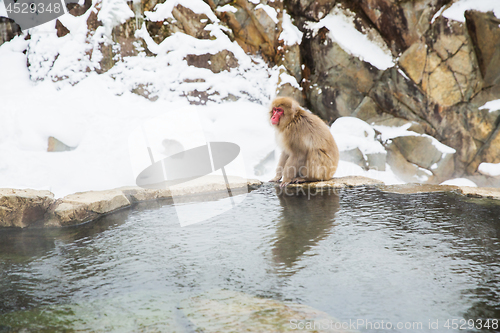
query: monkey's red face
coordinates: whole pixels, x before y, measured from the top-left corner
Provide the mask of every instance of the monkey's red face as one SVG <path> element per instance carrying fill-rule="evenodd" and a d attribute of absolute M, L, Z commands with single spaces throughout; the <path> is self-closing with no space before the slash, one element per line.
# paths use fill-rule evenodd
<path fill-rule="evenodd" d="M 271 123 L 274 125 L 278 125 L 281 117 L 284 113 L 283 109 L 278 107 L 274 107 L 272 110 L 272 112 Z"/>

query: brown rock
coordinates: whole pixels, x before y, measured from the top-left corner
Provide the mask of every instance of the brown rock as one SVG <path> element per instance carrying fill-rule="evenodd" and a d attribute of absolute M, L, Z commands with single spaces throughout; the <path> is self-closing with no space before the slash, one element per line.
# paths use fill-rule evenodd
<path fill-rule="evenodd" d="M 280 70 L 280 74 L 278 82 L 278 86 L 276 92 L 276 96 L 282 96 L 294 98 L 301 105 L 306 105 L 306 101 L 305 96 L 303 89 L 299 86 L 298 81 L 296 84 L 292 84 L 289 82 L 297 79 L 288 72 L 283 68 Z"/>
<path fill-rule="evenodd" d="M 88 209 L 99 214 L 108 213 L 117 209 L 130 205 L 130 203 L 121 191 L 115 190 L 108 190 L 106 191 L 93 191 L 77 193 L 66 196 L 63 198 L 63 202 L 77 204 L 81 204 L 86 205 Z"/>
<path fill-rule="evenodd" d="M 217 12 L 221 20 L 231 29 L 238 44 L 248 53 L 257 54 L 260 52 L 267 61 L 274 62 L 276 58 L 277 37 L 279 32 L 279 29 L 272 19 L 267 14 L 262 8 L 255 10 L 255 5 L 249 3 L 245 0 L 235 0 L 232 6 L 237 9 L 236 13 L 230 12 Z M 278 16 L 282 15 L 282 2 L 273 4 L 280 9 Z"/>
<path fill-rule="evenodd" d="M 74 16 L 80 16 L 84 14 L 92 5 L 92 0 L 85 0 L 83 5 L 81 6 L 76 2 L 66 2 L 66 6 L 68 10 L 69 13 Z"/>
<path fill-rule="evenodd" d="M 314 112 L 330 123 L 340 116 L 350 116 L 356 109 L 373 86 L 375 82 L 380 76 L 381 72 L 370 64 L 360 60 L 356 57 L 347 53 L 336 43 L 330 39 L 328 28 L 321 28 L 316 34 L 308 33 L 301 45 L 305 60 L 305 79 L 302 84 Z"/>
<path fill-rule="evenodd" d="M 278 38 L 278 27 L 274 20 L 268 15 L 267 11 L 262 8 L 254 9 L 253 16 L 254 17 L 253 21 L 256 21 L 256 25 L 259 29 L 262 35 L 263 35 L 270 41 L 271 45 L 276 46 L 276 42 Z"/>
<path fill-rule="evenodd" d="M 6 17 L 0 17 L 0 45 L 1 45 L 6 42 L 9 41 L 16 36 L 21 34 L 21 30 L 18 24 L 14 23 L 16 22 L 11 19 Z"/>
<path fill-rule="evenodd" d="M 397 118 L 405 119 L 416 123 L 423 127 L 426 133 L 432 136 L 437 134 L 432 124 L 427 120 L 428 116 L 428 107 L 429 103 L 425 95 L 422 91 L 413 81 L 406 78 L 395 68 L 390 68 L 384 72 L 380 79 L 369 93 L 369 96 L 378 107 L 385 113 L 387 113 Z"/>
<path fill-rule="evenodd" d="M 466 114 L 467 117 L 466 122 L 467 127 L 471 135 L 474 139 L 479 152 L 472 162 L 468 165 L 467 170 L 469 174 L 474 174 L 478 166 L 481 162 L 492 161 L 496 160 L 500 150 L 500 146 L 495 146 L 497 133 L 495 134 L 498 127 L 497 121 L 500 116 L 500 110 L 493 110 L 483 109 L 479 110 L 478 108 L 483 106 L 486 102 L 497 99 L 500 95 L 500 84 L 482 90 L 479 94 L 475 96 L 467 106 L 464 106 L 458 111 L 462 114 Z"/>
<path fill-rule="evenodd" d="M 57 18 L 56 21 L 56 33 L 58 37 L 62 37 L 70 33 L 70 32 Z"/>
<path fill-rule="evenodd" d="M 154 41 L 158 44 L 159 44 L 168 37 L 172 34 L 170 27 L 170 26 L 167 21 L 151 21 L 147 20 L 149 21 L 145 21 L 146 28 L 149 34 Z"/>
<path fill-rule="evenodd" d="M 489 110 L 484 109 L 480 110 L 476 110 L 472 108 L 465 108 L 464 112 L 467 117 L 467 126 L 471 135 L 474 139 L 474 140 L 479 141 L 481 145 L 485 143 L 496 127 L 495 122 L 498 116 L 499 116 L 499 112 L 489 112 Z"/>
<path fill-rule="evenodd" d="M 408 48 L 401 56 L 399 60 L 399 64 L 407 74 L 415 83 L 420 84 L 423 74 L 424 69 L 426 64 L 427 52 L 427 45 L 421 42 L 417 42 Z"/>
<path fill-rule="evenodd" d="M 172 9 L 172 14 L 176 21 L 169 19 L 170 27 L 172 33 L 180 31 L 196 38 L 205 39 L 210 39 L 210 32 L 204 29 L 208 24 L 212 23 L 209 19 L 205 14 L 199 14 L 195 13 L 190 9 L 179 4 Z"/>
<path fill-rule="evenodd" d="M 500 163 L 500 125 L 495 128 L 487 139 L 483 146 L 479 150 L 473 161 L 469 165 L 467 169 L 468 173 L 474 173 L 477 169 L 480 163 L 484 162 L 489 163 Z"/>
<path fill-rule="evenodd" d="M 500 85 L 496 85 L 483 90 L 472 99 L 470 103 L 457 107 L 457 114 L 462 114 L 466 116 L 465 123 L 471 136 L 472 136 L 476 150 L 471 152 L 471 156 L 466 165 L 466 170 L 469 175 L 475 174 L 478 166 L 481 162 L 497 163 L 499 160 L 500 143 L 498 137 L 499 126 L 498 125 L 498 120 L 500 116 L 500 110 L 491 110 L 485 109 L 479 110 L 478 108 L 484 105 L 487 101 L 498 99 L 500 95 Z"/>
<path fill-rule="evenodd" d="M 162 199 L 167 199 L 172 197 L 172 195 L 181 196 L 214 192 L 227 192 L 225 180 L 222 176 L 210 175 L 199 178 L 164 189 L 153 189 L 131 186 L 119 188 L 113 191 L 121 191 L 128 199 L 132 203 Z M 227 178 L 232 190 L 240 189 L 246 194 L 249 187 L 259 186 L 263 183 L 258 180 L 252 179 L 246 179 L 235 176 L 228 176 Z"/>
<path fill-rule="evenodd" d="M 478 173 L 475 174 L 470 176 L 467 176 L 467 178 L 474 182 L 478 187 L 489 187 L 500 188 L 500 177 L 498 176 L 494 177 L 485 175 Z"/>
<path fill-rule="evenodd" d="M 125 57 L 135 56 L 139 54 L 137 45 L 140 44 L 140 49 L 144 49 L 149 56 L 150 54 L 145 43 L 141 38 L 136 38 L 135 33 L 140 27 L 143 21 L 141 9 L 134 5 L 130 4 L 136 13 L 136 17 L 130 18 L 124 23 L 113 27 L 110 38 L 104 42 L 99 42 L 89 53 L 90 58 L 97 58 L 99 65 L 95 70 L 99 74 L 103 74 L 112 68 L 116 62 Z M 98 13 L 101 7 L 93 7 L 87 20 L 88 32 L 87 36 L 89 40 L 98 27 L 102 26 L 102 22 L 98 21 Z"/>
<path fill-rule="evenodd" d="M 426 63 L 424 68 L 426 73 L 432 73 L 442 62 L 442 60 L 437 53 L 433 51 L 429 51 L 428 55 L 427 53 Z M 426 82 L 421 83 L 425 85 Z"/>
<path fill-rule="evenodd" d="M 228 71 L 232 68 L 238 67 L 238 61 L 232 52 L 227 50 L 223 50 L 215 54 L 208 53 L 200 55 L 187 55 L 185 59 L 190 66 L 194 66 L 200 68 L 206 68 L 210 70 L 215 73 L 219 73 L 223 71 Z"/>
<path fill-rule="evenodd" d="M 90 221 L 97 218 L 99 214 L 88 209 L 87 209 L 86 205 L 82 204 L 69 203 L 58 200 L 56 203 L 55 207 L 48 211 L 44 223 L 44 227 L 57 227 L 75 225 Z"/>
<path fill-rule="evenodd" d="M 416 178 L 419 182 L 426 183 L 440 183 L 450 178 L 454 172 L 454 153 L 444 153 L 437 149 L 433 142 L 432 138 L 428 136 L 415 135 L 413 136 L 404 136 L 393 138 L 387 148 L 391 155 L 388 159 L 389 163 L 395 170 L 396 174 L 405 180 L 412 179 L 411 172 L 415 171 L 421 174 Z M 408 165 L 403 159 L 412 164 Z"/>
<path fill-rule="evenodd" d="M 368 170 L 368 167 L 367 162 L 364 157 L 362 152 L 361 152 L 358 147 L 353 149 L 342 151 L 340 151 L 340 160 L 350 162 L 355 164 L 361 167 L 366 170 Z"/>
<path fill-rule="evenodd" d="M 131 89 L 131 92 L 138 95 L 148 99 L 152 101 L 156 101 L 158 98 L 158 96 L 155 90 L 151 85 L 147 84 L 142 84 L 140 83 L 135 85 L 135 87 Z"/>
<path fill-rule="evenodd" d="M 289 6 L 287 8 L 290 13 L 292 13 L 296 15 L 303 15 L 303 14 L 307 9 L 315 0 L 290 0 L 287 5 Z M 330 1 L 334 3 L 336 2 L 334 1 Z"/>
<path fill-rule="evenodd" d="M 207 0 L 204 2 L 207 2 L 211 7 L 214 11 L 216 8 L 216 7 L 220 7 L 230 3 L 234 0 Z"/>
<path fill-rule="evenodd" d="M 462 186 L 461 185 L 460 190 L 464 195 L 472 197 L 487 198 L 498 200 L 500 200 L 500 189 L 498 188 L 491 188 L 485 187 L 481 188 L 477 187 L 472 187 Z"/>
<path fill-rule="evenodd" d="M 413 82 L 403 77 L 396 69 L 392 68 L 387 70 L 369 93 L 369 95 L 377 105 L 384 113 L 388 113 L 395 117 L 409 120 L 416 123 L 428 134 L 436 138 L 441 142 L 453 148 L 457 151 L 455 155 L 455 168 L 458 174 L 470 163 L 476 154 L 478 147 L 466 126 L 466 122 L 467 110 L 462 110 L 465 104 L 462 103 L 451 107 L 443 107 L 427 97 L 423 90 Z M 427 58 L 427 65 L 432 57 L 431 53 Z M 442 98 L 448 98 L 444 89 Z M 424 85 L 425 77 L 421 84 Z"/>
<path fill-rule="evenodd" d="M 440 160 L 434 165 L 436 166 L 431 166 L 431 172 L 435 175 L 432 179 L 432 183 L 439 184 L 447 180 L 452 178 L 455 173 L 455 163 L 454 154 L 443 154 Z"/>
<path fill-rule="evenodd" d="M 130 206 L 130 202 L 122 192 L 118 190 L 111 190 L 107 191 L 93 191 L 77 193 L 69 195 L 57 201 L 56 205 L 48 212 L 45 221 L 45 226 L 57 226 L 74 225 L 86 222 L 96 218 L 101 215 L 106 214 L 124 207 Z"/>
<path fill-rule="evenodd" d="M 75 149 L 77 147 L 71 147 L 67 145 L 55 138 L 51 136 L 48 139 L 48 144 L 47 151 L 50 152 L 55 152 L 70 151 Z"/>
<path fill-rule="evenodd" d="M 493 86 L 482 89 L 469 103 L 471 109 L 473 110 L 477 109 L 481 107 L 486 103 L 490 101 L 495 100 L 500 98 L 500 84 L 498 84 Z M 495 121 L 498 115 L 493 112 L 491 114 L 491 115 Z M 489 110 L 491 111 L 496 111 L 494 110 Z"/>
<path fill-rule="evenodd" d="M 132 204 L 139 202 L 151 201 L 156 200 L 167 199 L 172 197 L 171 191 L 167 189 L 162 190 L 158 189 L 148 189 L 139 187 L 131 186 L 126 186 L 128 187 L 123 187 L 116 189 L 122 192 Z"/>
<path fill-rule="evenodd" d="M 461 102 L 468 102 L 473 96 L 479 92 L 482 86 L 481 76 L 473 48 L 467 36 L 467 32 L 463 25 L 458 22 L 439 17 L 426 35 L 426 42 L 428 46 L 428 54 L 425 68 L 422 79 L 422 88 L 433 102 L 443 107 L 447 107 L 455 105 Z"/>
<path fill-rule="evenodd" d="M 137 26 L 137 22 L 135 18 L 131 18 L 124 23 L 113 28 L 112 33 L 112 38 L 115 43 L 119 46 L 119 54 L 121 58 L 135 56 L 139 53 L 134 43 L 137 42 L 142 42 L 142 39 L 137 39 L 135 36 L 135 32 L 139 27 Z M 111 48 L 111 54 L 115 57 L 115 53 Z M 145 43 L 143 43 L 143 47 L 145 48 Z M 113 61 L 113 59 L 110 59 L 109 62 Z"/>
<path fill-rule="evenodd" d="M 159 3 L 163 3 L 162 2 L 161 0 L 141 0 L 141 3 L 143 12 L 149 11 L 153 11 L 155 6 Z"/>
<path fill-rule="evenodd" d="M 366 177 L 362 176 L 348 176 L 344 177 L 340 177 L 336 178 L 335 177 L 330 180 L 326 181 L 315 182 L 295 184 L 290 184 L 286 187 L 297 188 L 309 188 L 316 189 L 341 188 L 363 186 L 374 186 L 381 185 L 385 184 L 381 181 Z"/>
<path fill-rule="evenodd" d="M 425 127 L 419 122 L 413 121 L 411 122 L 403 118 L 396 117 L 388 113 L 383 112 L 380 108 L 371 98 L 367 96 L 358 107 L 352 115 L 363 120 L 368 123 L 374 125 L 378 125 L 390 127 L 401 127 L 409 123 L 411 124 L 408 130 L 421 134 L 425 134 Z"/>
<path fill-rule="evenodd" d="M 96 30 L 99 26 L 102 26 L 102 22 L 99 21 L 97 17 L 97 15 L 98 11 L 94 8 L 93 8 L 87 20 L 87 26 L 89 31 L 92 32 Z"/>
<path fill-rule="evenodd" d="M 290 97 L 294 99 L 301 105 L 305 105 L 306 101 L 305 96 L 302 89 L 296 87 L 291 85 L 290 83 L 287 83 L 283 84 L 278 84 L 278 87 L 276 91 L 276 96 L 279 96 Z"/>
<path fill-rule="evenodd" d="M 362 9 L 381 33 L 395 56 L 398 55 L 419 40 L 429 28 L 431 19 L 436 12 L 445 4 L 450 0 L 428 0 L 406 1 L 384 0 L 366 0 L 359 3 Z"/>
<path fill-rule="evenodd" d="M 375 119 L 386 116 L 393 117 L 387 114 L 382 115 L 382 111 L 374 101 L 370 97 L 366 96 L 358 106 L 353 113 L 352 116 L 356 117 L 372 125 L 375 121 Z"/>
<path fill-rule="evenodd" d="M 95 70 L 98 74 L 102 74 L 106 72 L 112 68 L 116 62 L 114 58 L 113 46 L 110 44 L 104 43 L 100 43 L 98 46 L 98 50 L 99 50 L 102 56 L 103 57 L 100 57 L 99 63 L 100 67 L 99 68 L 95 68 Z M 92 53 L 92 56 L 94 56 L 94 53 Z"/>
<path fill-rule="evenodd" d="M 220 176 L 208 175 L 188 182 L 170 187 L 171 195 L 180 196 L 213 192 L 227 192 L 226 184 L 224 178 Z M 248 187 L 253 186 L 260 185 L 261 181 L 232 176 L 228 176 L 227 179 L 233 192 L 239 189 L 244 193 L 248 193 Z"/>
<path fill-rule="evenodd" d="M 300 50 L 300 46 L 297 44 L 291 45 L 281 45 L 281 42 L 278 48 L 278 58 L 280 55 L 279 50 L 282 49 L 281 59 L 278 63 L 278 65 L 283 65 L 292 76 L 294 76 L 298 83 L 300 83 L 302 79 L 301 59 Z"/>
<path fill-rule="evenodd" d="M 446 64 L 442 64 L 431 73 L 425 77 L 425 82 L 429 82 L 423 86 L 432 100 L 441 105 L 446 106 L 451 106 L 462 101 L 462 92 L 453 72 L 449 68 Z"/>
<path fill-rule="evenodd" d="M 432 175 L 430 171 L 420 168 L 416 165 L 409 162 L 401 153 L 395 144 L 391 143 L 386 146 L 387 154 L 387 163 L 391 166 L 391 170 L 395 173 L 397 177 L 406 182 L 415 183 L 422 183 L 428 181 Z"/>
<path fill-rule="evenodd" d="M 190 104 L 195 105 L 205 105 L 208 101 L 212 101 L 214 100 L 209 97 L 219 94 L 217 92 L 213 93 L 209 93 L 206 91 L 199 91 L 197 89 L 190 91 L 183 95 L 183 96 L 187 97 L 188 100 Z"/>
<path fill-rule="evenodd" d="M 292 0 L 287 3 L 288 11 L 292 13 L 297 16 L 303 16 L 309 20 L 318 21 L 320 20 L 329 13 L 336 3 L 336 0 Z"/>
<path fill-rule="evenodd" d="M 236 291 L 212 289 L 207 292 L 181 301 L 179 305 L 184 316 L 189 319 L 189 324 L 195 331 L 212 332 L 292 332 L 296 328 L 289 328 L 294 321 L 300 324 L 306 323 L 311 327 L 320 327 L 324 329 L 313 331 L 325 333 L 355 333 L 345 328 L 341 328 L 343 323 L 323 312 L 306 305 L 288 302 L 282 302 L 267 298 L 258 297 Z M 326 236 L 316 234 L 310 231 L 303 231 L 300 236 L 307 237 L 307 246 Z M 328 201 L 329 206 L 333 206 L 336 196 Z M 294 246 L 303 239 L 294 237 Z M 308 325 L 304 330 L 299 328 L 298 333 L 308 332 Z M 286 241 L 282 241 L 276 246 L 286 246 Z M 291 262 L 288 256 L 286 261 L 282 261 L 286 263 Z M 265 313 L 265 321 L 260 317 Z M 278 222 L 278 233 L 280 227 Z M 276 253 L 285 251 L 275 251 Z"/>
<path fill-rule="evenodd" d="M 11 189 L 0 189 L 0 227 L 27 227 L 36 222 L 43 220 L 46 211 L 54 201 L 54 194 L 48 191 L 27 190 Z"/>
<path fill-rule="evenodd" d="M 500 20 L 492 12 L 486 13 L 475 11 L 466 11 L 465 15 L 467 28 L 474 45 L 474 47 L 485 86 L 491 86 L 500 83 Z"/>
<path fill-rule="evenodd" d="M 416 194 L 422 193 L 445 192 L 459 192 L 461 191 L 458 186 L 444 185 L 419 184 L 418 184 L 406 184 L 402 185 L 386 185 L 378 187 L 381 191 L 390 193 L 403 194 Z"/>

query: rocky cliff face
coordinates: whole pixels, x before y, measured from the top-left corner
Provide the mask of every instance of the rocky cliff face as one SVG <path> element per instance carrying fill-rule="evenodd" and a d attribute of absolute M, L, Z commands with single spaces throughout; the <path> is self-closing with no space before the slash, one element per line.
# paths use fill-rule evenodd
<path fill-rule="evenodd" d="M 69 13 L 84 23 L 84 28 L 63 17 L 54 22 L 53 44 L 71 34 L 72 54 L 62 47 L 38 56 L 49 38 L 31 34 L 27 50 L 28 66 L 33 80 L 51 79 L 56 82 L 67 80 L 76 83 L 90 73 L 108 74 L 115 80 L 122 81 L 126 89 L 150 99 L 168 98 L 166 91 L 184 95 L 193 103 L 199 104 L 244 98 L 262 101 L 276 94 L 292 96 L 330 123 L 342 116 L 357 117 L 374 126 L 406 127 L 411 135 L 379 139 L 387 151 L 387 161 L 398 175 L 405 180 L 436 183 L 452 177 L 470 176 L 480 185 L 500 185 L 500 180 L 482 175 L 477 171 L 480 163 L 500 163 L 500 111 L 481 108 L 486 102 L 500 98 L 500 20 L 491 12 L 466 11 L 464 23 L 440 15 L 454 2 L 449 0 L 426 0 L 406 1 L 384 0 L 215 0 L 169 1 L 146 0 L 130 2 L 114 0 L 86 0 L 83 5 L 70 4 Z M 175 82 L 183 89 L 172 90 L 171 85 L 160 86 L 147 78 L 148 64 L 161 62 L 171 67 L 174 57 L 190 68 L 209 70 L 222 79 L 231 73 L 242 78 L 242 87 L 253 67 L 278 69 L 278 78 L 269 71 L 255 82 L 270 81 L 255 88 L 243 87 L 227 92 L 220 91 L 199 72 L 191 72 Z M 356 40 L 349 41 L 338 34 L 338 26 L 347 25 L 374 47 L 373 52 L 355 49 Z M 0 23 L 0 44 L 19 33 L 12 21 L 4 19 Z M 133 67 L 135 71 L 125 75 L 125 69 Z M 439 143 L 449 146 L 441 150 Z"/>

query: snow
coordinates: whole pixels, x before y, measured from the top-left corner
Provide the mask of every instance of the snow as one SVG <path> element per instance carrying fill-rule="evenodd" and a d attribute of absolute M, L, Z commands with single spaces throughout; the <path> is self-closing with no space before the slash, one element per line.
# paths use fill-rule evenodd
<path fill-rule="evenodd" d="M 468 179 L 464 178 L 454 178 L 456 179 L 451 179 L 441 183 L 440 185 L 447 185 L 460 186 L 477 187 L 477 185 L 472 181 Z"/>
<path fill-rule="evenodd" d="M 3 0 L 0 0 L 0 16 L 7 17 L 7 13 L 4 2 Z"/>
<path fill-rule="evenodd" d="M 105 28 L 105 32 L 106 36 L 110 37 L 113 28 L 118 25 L 126 22 L 130 18 L 135 16 L 134 12 L 131 10 L 126 1 L 120 0 L 109 0 L 101 2 L 101 8 L 98 14 L 98 18 L 103 24 Z"/>
<path fill-rule="evenodd" d="M 202 0 L 191 0 L 187 1 L 179 0 L 167 0 L 166 2 L 156 5 L 153 12 L 145 12 L 146 18 L 152 21 L 162 21 L 169 18 L 174 18 L 172 14 L 173 8 L 180 4 L 185 7 L 192 10 L 195 14 L 205 14 L 213 22 L 217 22 L 219 21 L 211 9 L 209 5 Z M 116 1 L 121 1 L 119 0 L 113 0 Z"/>
<path fill-rule="evenodd" d="M 166 100 L 173 100 L 194 90 L 207 91 L 213 101 L 220 102 L 232 95 L 240 98 L 256 100 L 266 104 L 270 99 L 278 82 L 279 68 L 269 68 L 262 59 L 247 55 L 236 42 L 232 42 L 217 23 L 209 27 L 215 39 L 211 40 L 207 39 L 201 40 L 178 32 L 165 39 L 161 44 L 157 44 L 149 35 L 144 25 L 136 32 L 136 36 L 144 39 L 148 48 L 157 57 L 146 57 L 144 53 L 134 57 L 126 57 L 123 61 L 119 62 L 109 71 L 105 75 L 113 79 L 117 84 L 113 86 L 114 92 L 120 94 L 130 91 L 138 86 L 147 87 L 151 96 Z M 215 74 L 209 69 L 193 67 L 188 65 L 185 59 L 187 55 L 215 54 L 226 49 L 233 53 L 238 62 L 238 67 Z M 198 101 L 198 97 L 191 95 L 191 101 Z"/>
<path fill-rule="evenodd" d="M 377 125 L 373 126 L 375 130 L 376 130 L 381 133 L 381 139 L 383 142 L 387 141 L 396 137 L 412 135 L 418 134 L 412 131 L 408 131 L 412 124 L 411 123 L 407 123 L 402 126 L 387 126 Z"/>
<path fill-rule="evenodd" d="M 260 4 L 255 7 L 255 10 L 262 9 L 265 11 L 268 16 L 272 19 L 275 24 L 278 24 L 277 11 L 272 7 L 268 5 Z"/>
<path fill-rule="evenodd" d="M 376 140 L 374 129 L 367 123 L 360 119 L 352 117 L 340 117 L 331 125 L 331 132 L 335 140 L 340 151 L 345 151 L 357 148 L 359 148 L 363 154 L 386 153 L 385 149 L 380 142 Z"/>
<path fill-rule="evenodd" d="M 436 19 L 437 18 L 441 16 L 443 12 L 447 7 L 446 5 L 443 5 L 439 11 L 435 14 L 431 20 L 431 24 L 433 24 Z"/>
<path fill-rule="evenodd" d="M 167 99 L 161 98 L 154 102 L 118 88 L 122 84 L 109 76 L 92 73 L 75 85 L 59 85 L 49 80 L 34 82 L 30 80 L 23 51 L 28 42 L 21 36 L 0 46 L 0 74 L 3 79 L 0 84 L 0 99 L 2 107 L 0 113 L 0 187 L 43 189 L 52 191 L 58 197 L 80 191 L 108 189 L 135 184 L 136 170 L 131 162 L 130 135 L 139 124 L 166 114 L 191 107 L 183 96 Z M 273 129 L 269 126 L 267 105 L 272 97 L 262 97 L 262 101 L 243 100 L 196 107 L 208 141 L 231 141 L 239 145 L 245 164 L 247 177 L 266 181 L 272 178 L 277 159 L 270 161 L 266 172 L 256 175 L 254 169 L 276 146 Z M 351 163 L 341 162 L 336 176 L 363 175 L 391 183 L 401 183 L 391 171 L 381 172 L 373 170 L 365 171 Z M 68 145 L 76 147 L 74 151 L 60 152 L 46 152 L 48 136 L 53 136 Z M 179 123 L 179 128 L 189 131 L 189 123 Z M 234 81 L 230 80 L 225 84 L 232 85 Z M 362 133 L 365 129 L 360 129 L 356 132 Z"/>
<path fill-rule="evenodd" d="M 478 170 L 481 173 L 488 176 L 494 176 L 492 177 L 500 176 L 500 163 L 488 163 L 484 162 L 479 165 Z"/>
<path fill-rule="evenodd" d="M 286 70 L 284 70 L 280 73 L 279 78 L 280 78 L 279 81 L 280 86 L 282 86 L 288 83 L 289 84 L 294 87 L 300 90 L 302 90 L 302 88 L 297 81 L 296 78 L 287 73 Z"/>
<path fill-rule="evenodd" d="M 180 133 L 191 133 L 194 123 L 177 120 L 189 110 L 195 110 L 207 141 L 232 141 L 240 146 L 246 177 L 266 181 L 272 178 L 279 154 L 273 130 L 268 120 L 268 106 L 274 95 L 278 82 L 298 87 L 297 81 L 279 66 L 269 67 L 261 58 L 247 55 L 237 43 L 231 41 L 208 5 L 202 0 L 181 1 L 198 15 L 206 14 L 212 22 L 207 27 L 213 38 L 202 40 L 177 32 L 158 44 L 150 37 L 144 26 L 135 35 L 143 38 L 154 57 L 147 57 L 138 47 L 138 56 L 118 59 L 114 67 L 100 76 L 93 71 L 99 67 L 99 44 L 106 41 L 113 26 L 134 16 L 124 1 L 112 0 L 104 4 L 99 16 L 106 23 L 88 38 L 85 23 L 91 11 L 77 18 L 67 14 L 59 18 L 71 33 L 58 39 L 53 22 L 30 29 L 31 40 L 24 40 L 24 34 L 0 46 L 0 187 L 43 189 L 52 191 L 58 197 L 81 191 L 108 189 L 135 184 L 135 179 L 143 166 L 136 163 L 134 132 L 142 124 L 169 119 Z M 323 26 L 330 29 L 331 37 L 349 52 L 383 69 L 393 66 L 391 54 L 356 30 L 351 16 L 334 9 L 329 15 L 313 26 L 317 30 Z M 396 128 L 374 127 L 356 118 L 342 117 L 333 124 L 331 130 L 341 150 L 358 148 L 365 154 L 386 152 L 379 141 L 402 135 L 421 135 L 408 130 L 411 124 Z M 224 50 L 232 51 L 239 67 L 217 73 L 187 65 L 186 55 L 215 54 Z M 387 164 L 386 171 L 366 170 L 352 163 L 340 161 L 336 176 L 360 175 L 381 180 L 388 184 L 402 184 Z M 284 11 L 281 38 L 287 46 L 302 42 L 302 34 L 292 22 L 290 16 Z M 146 14 L 148 19 L 161 21 L 172 16 L 172 9 L 182 0 L 168 0 Z M 76 150 L 64 152 L 47 152 L 47 140 L 50 135 Z M 199 96 L 185 96 L 195 90 L 209 93 L 212 102 L 194 107 L 189 102 L 200 102 Z M 156 98 L 154 102 L 130 92 L 137 87 L 144 87 Z M 150 143 L 158 159 L 162 153 L 159 141 Z M 451 149 L 436 141 L 435 145 L 443 152 L 451 153 Z M 234 7 L 227 5 L 218 10 L 234 11 Z M 255 4 L 267 11 L 267 7 L 254 0 Z M 232 95 L 240 100 L 227 102 Z M 375 134 L 375 129 L 382 133 L 378 139 Z M 26 66 L 28 60 L 31 65 L 29 72 Z"/>
<path fill-rule="evenodd" d="M 490 101 L 484 104 L 483 106 L 479 107 L 479 110 L 486 109 L 488 109 L 490 113 L 498 110 L 500 110 L 500 99 L 498 99 L 496 100 Z"/>
<path fill-rule="evenodd" d="M 362 60 L 368 62 L 379 69 L 384 70 L 394 66 L 393 58 L 387 46 L 380 43 L 376 43 L 368 39 L 367 35 L 360 32 L 355 28 L 353 15 L 346 15 L 344 11 L 340 10 L 338 7 L 334 7 L 331 12 L 317 23 L 309 22 L 308 26 L 316 34 L 321 28 L 326 27 L 329 31 L 330 38 L 338 44 L 343 50 L 352 55 L 358 57 Z"/>
<path fill-rule="evenodd" d="M 296 44 L 300 44 L 303 38 L 303 34 L 292 22 L 291 17 L 285 10 L 283 13 L 282 31 L 280 35 L 280 39 L 284 41 L 284 44 L 290 46 Z"/>
<path fill-rule="evenodd" d="M 404 184 L 393 172 L 388 164 L 386 164 L 386 171 L 379 171 L 373 169 L 366 171 L 358 165 L 350 162 L 344 161 L 339 161 L 338 167 L 334 177 L 357 176 L 363 176 L 382 181 L 387 185 L 391 185 Z"/>
<path fill-rule="evenodd" d="M 414 164 L 416 166 L 417 166 L 420 172 L 424 174 L 420 175 L 416 174 L 416 178 L 419 182 L 424 183 L 428 181 L 429 179 L 429 177 L 433 176 L 433 173 L 430 171 L 426 169 L 419 167 L 418 166 Z"/>
<path fill-rule="evenodd" d="M 217 10 L 219 12 L 230 12 L 235 13 L 237 12 L 237 8 L 229 4 L 225 5 L 221 7 L 218 7 Z"/>
<path fill-rule="evenodd" d="M 407 76 L 405 72 L 399 68 L 398 67 L 398 72 L 405 78 L 409 81 L 411 81 L 411 79 Z"/>
<path fill-rule="evenodd" d="M 442 12 L 442 16 L 451 19 L 461 22 L 465 22 L 464 12 L 467 10 L 475 10 L 483 12 L 493 11 L 493 12 L 497 18 L 500 18 L 500 1 L 496 0 L 459 0 L 454 3 L 448 8 Z"/>
<path fill-rule="evenodd" d="M 422 136 L 428 137 L 432 139 L 432 143 L 436 149 L 445 155 L 446 154 L 452 154 L 456 153 L 456 150 L 444 144 L 443 144 L 436 139 L 428 135 L 424 134 Z"/>
<path fill-rule="evenodd" d="M 384 142 L 392 139 L 397 137 L 406 136 L 418 136 L 425 137 L 431 139 L 431 143 L 437 150 L 443 154 L 443 159 L 445 154 L 455 154 L 456 150 L 440 142 L 432 136 L 425 134 L 421 134 L 408 130 L 412 125 L 411 123 L 407 123 L 402 126 L 396 127 L 385 126 L 379 125 L 375 125 L 374 128 L 381 133 L 381 140 Z"/>

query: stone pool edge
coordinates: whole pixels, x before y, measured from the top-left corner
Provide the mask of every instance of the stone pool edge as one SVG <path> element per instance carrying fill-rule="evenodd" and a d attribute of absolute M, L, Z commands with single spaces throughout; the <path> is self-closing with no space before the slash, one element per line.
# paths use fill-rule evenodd
<path fill-rule="evenodd" d="M 171 199 L 173 195 L 178 196 L 185 196 L 214 193 L 227 191 L 226 185 L 222 177 L 208 176 L 202 181 L 193 181 L 183 186 L 177 186 L 172 189 L 149 189 L 132 186 L 127 186 L 109 190 L 77 192 L 58 199 L 54 199 L 54 194 L 46 190 L 0 188 L 0 227 L 14 227 L 23 228 L 32 226 L 39 227 L 57 227 L 72 226 L 89 222 L 108 214 L 130 207 L 135 204 L 143 202 Z M 260 186 L 263 182 L 253 179 L 246 179 L 229 176 L 229 181 L 232 190 L 245 189 L 250 189 Z"/>
<path fill-rule="evenodd" d="M 226 191 L 226 185 L 220 177 L 214 176 L 203 182 L 194 182 L 188 185 L 179 187 L 173 190 L 167 189 L 148 189 L 131 186 L 108 190 L 80 192 L 68 195 L 59 199 L 54 199 L 54 194 L 49 191 L 25 189 L 0 188 L 0 227 L 18 227 L 22 228 L 31 226 L 46 227 L 60 227 L 77 225 L 91 221 L 100 217 L 131 206 L 137 203 L 169 199 L 173 196 L 185 196 Z M 300 184 L 290 184 L 288 188 L 317 189 L 337 189 L 364 186 L 374 187 L 384 192 L 404 194 L 439 192 L 452 192 L 470 197 L 500 200 L 500 188 L 473 187 L 461 186 L 419 184 L 386 185 L 381 181 L 361 176 L 338 177 L 328 181 Z M 242 178 L 230 177 L 229 181 L 234 189 L 254 188 L 263 185 L 261 181 L 253 179 L 246 180 Z"/>

